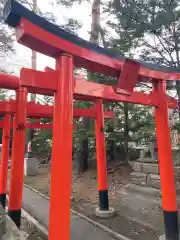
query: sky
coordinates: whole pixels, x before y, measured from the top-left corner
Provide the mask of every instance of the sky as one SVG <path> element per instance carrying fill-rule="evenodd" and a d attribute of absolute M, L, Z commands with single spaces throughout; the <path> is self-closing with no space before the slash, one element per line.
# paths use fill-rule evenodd
<path fill-rule="evenodd" d="M 51 12 L 53 13 L 57 20 L 56 24 L 66 24 L 68 18 L 73 18 L 77 20 L 81 23 L 82 23 L 82 28 L 78 31 L 78 35 L 82 38 L 86 40 L 89 40 L 89 35 L 88 31 L 90 31 L 91 25 L 91 9 L 92 5 L 87 2 L 86 1 L 80 5 L 76 4 L 72 8 L 68 9 L 62 6 L 60 6 L 55 4 L 56 0 L 37 0 L 38 6 L 42 11 Z M 31 57 L 32 51 L 26 47 L 14 41 L 14 45 L 15 53 L 7 56 L 5 61 L 0 61 L 0 67 L 4 68 L 7 72 L 11 73 L 11 74 L 19 76 L 20 74 L 20 69 L 23 67 L 31 68 Z M 46 66 L 48 66 L 52 68 L 55 68 L 55 60 L 44 55 L 38 53 L 37 56 L 37 70 L 41 70 L 43 71 Z M 9 91 L 10 96 L 12 93 L 12 91 Z M 101 23 L 103 26 L 103 21 Z M 104 2 L 106 1 L 108 0 L 104 0 Z M 101 17 L 105 17 L 107 16 L 103 16 Z"/>
<path fill-rule="evenodd" d="M 52 11 L 57 19 L 57 23 L 64 24 L 66 23 L 68 18 L 74 18 L 83 23 L 83 26 L 78 33 L 79 36 L 87 40 L 89 39 L 88 29 L 89 30 L 90 30 L 91 20 L 90 13 L 91 15 L 91 8 L 90 4 L 86 2 L 82 4 L 81 3 L 81 8 L 79 5 L 75 5 L 70 9 L 65 9 L 67 8 L 61 6 L 57 6 L 54 2 L 54 4 L 49 4 L 50 1 L 46 0 L 37 0 L 38 4 L 38 7 L 42 9 L 43 10 L 51 12 Z M 7 57 L 7 60 L 8 61 L 4 62 L 4 66 L 9 72 L 13 72 L 14 73 L 12 74 L 19 75 L 20 69 L 22 67 L 31 67 L 31 50 L 19 44 L 16 41 L 14 42 L 15 54 L 12 55 Z M 53 59 L 38 53 L 37 64 L 37 69 L 39 70 L 43 70 L 45 66 L 54 67 L 55 65 L 55 60 Z"/>

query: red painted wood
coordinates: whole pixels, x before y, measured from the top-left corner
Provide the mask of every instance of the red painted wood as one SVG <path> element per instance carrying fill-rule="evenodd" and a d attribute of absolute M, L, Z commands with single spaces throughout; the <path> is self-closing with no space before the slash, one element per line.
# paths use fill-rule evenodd
<path fill-rule="evenodd" d="M 52 146 L 51 176 L 50 195 L 50 203 L 49 226 L 49 240 L 56 240 L 59 233 L 59 229 L 61 229 L 61 240 L 70 240 L 70 204 L 71 190 L 72 168 L 72 138 L 73 116 L 73 73 L 74 69 L 73 58 L 67 55 L 61 55 L 57 60 L 57 68 L 59 73 L 58 82 L 58 86 L 57 90 L 55 94 L 55 101 L 53 115 L 53 123 Z M 62 169 L 62 163 L 64 164 Z"/>
<path fill-rule="evenodd" d="M 8 169 L 9 152 L 10 138 L 10 124 L 11 118 L 10 114 L 6 114 L 3 121 L 4 123 L 3 133 L 2 140 L 2 154 L 1 158 L 0 175 L 0 194 L 6 194 L 7 189 Z"/>
<path fill-rule="evenodd" d="M 30 118 L 52 118 L 53 112 L 53 106 L 43 105 L 37 104 L 34 102 L 27 102 L 27 117 Z M 97 114 L 97 110 L 95 109 L 88 109 L 74 108 L 73 110 L 73 114 L 74 118 L 77 118 L 85 116 L 88 117 L 92 118 L 96 118 Z M 9 102 L 5 101 L 0 101 L 0 114 L 15 113 L 15 107 L 16 101 L 14 100 L 10 100 Z M 104 116 L 105 114 L 105 118 L 113 118 L 115 117 L 115 113 L 110 111 L 105 111 Z M 1 120 L 0 122 L 1 124 Z"/>
<path fill-rule="evenodd" d="M 134 92 L 129 96 L 124 95 L 116 93 L 114 88 L 113 87 L 84 80 L 80 80 L 76 79 L 76 82 L 74 91 L 74 95 L 75 99 L 87 100 L 92 101 L 96 99 L 102 99 L 108 101 L 116 101 L 129 102 L 153 106 L 157 106 L 157 99 L 152 96 L 154 95 L 150 95 L 140 92 Z M 42 76 L 46 76 L 47 72 L 42 72 L 35 70 L 25 69 L 25 68 L 21 70 L 21 85 L 26 86 L 29 90 L 29 86 L 31 89 L 33 84 L 33 88 L 40 89 L 38 88 L 44 89 L 47 84 L 44 87 L 44 79 L 47 79 Z M 57 83 L 55 83 L 57 80 L 57 75 L 52 71 L 50 71 L 48 76 L 52 79 L 49 83 L 52 82 L 51 91 L 55 91 L 55 86 L 57 86 Z"/>
<path fill-rule="evenodd" d="M 0 86 L 1 88 L 10 89 L 17 90 L 15 89 L 19 88 L 20 84 L 19 79 L 18 77 L 2 73 L 0 73 Z"/>
<path fill-rule="evenodd" d="M 101 100 L 97 100 L 95 104 L 95 106 L 98 112 L 97 119 L 96 117 L 95 124 L 96 142 L 96 150 L 97 166 L 98 184 L 98 190 L 108 190 L 107 168 L 106 151 L 106 143 L 104 130 L 104 126 L 103 101 Z"/>
<path fill-rule="evenodd" d="M 100 98 L 104 100 L 105 101 L 124 101 L 148 105 L 152 106 L 153 105 L 157 106 L 157 100 L 150 95 L 144 93 L 134 92 L 133 92 L 131 96 L 123 96 L 119 94 L 116 94 L 113 87 L 95 83 L 84 80 L 81 80 L 77 79 L 76 81 L 76 85 L 74 91 L 74 95 L 75 99 L 80 100 L 93 101 L 96 99 Z M 36 79 L 34 75 L 32 74 L 30 75 L 30 71 L 31 73 L 33 72 L 26 69 L 23 69 L 23 79 L 21 79 L 21 82 L 26 81 L 28 82 L 30 88 L 28 89 L 30 93 L 31 92 L 33 92 L 41 94 L 53 95 L 54 93 L 45 89 L 36 88 L 33 88 L 33 91 L 32 91 L 31 82 L 33 82 L 33 86 L 35 86 Z M 0 86 L 3 88 L 11 89 L 15 89 L 20 85 L 20 81 L 18 77 L 11 76 L 4 74 L 0 74 Z M 6 106 L 6 110 L 2 105 L 5 104 L 0 102 L 0 106 L 1 112 L 3 111 L 7 113 L 11 111 L 10 107 L 7 102 Z M 170 99 L 169 97 L 168 103 L 169 103 L 168 107 L 171 108 L 176 108 L 177 106 L 176 100 Z M 38 78 L 37 81 L 40 85 L 44 83 L 44 78 L 42 79 Z M 39 76 L 44 77 L 45 73 L 41 72 Z M 31 75 L 31 79 L 26 80 L 26 77 L 30 78 Z M 55 74 L 53 75 L 47 75 L 50 76 L 56 76 Z M 45 87 L 44 84 L 43 88 Z"/>
<path fill-rule="evenodd" d="M 136 62 L 129 59 L 124 62 L 120 76 L 118 80 L 117 89 L 116 87 L 116 92 L 119 93 L 127 95 L 131 95 L 138 81 L 138 75 L 140 67 L 140 65 Z"/>
<path fill-rule="evenodd" d="M 36 129 L 34 128 L 39 129 L 48 129 L 52 128 L 53 125 L 52 124 L 48 124 L 36 123 L 26 123 L 26 128 L 31 129 Z M 2 120 L 0 120 L 0 128 L 4 128 L 4 121 Z M 13 128 L 13 122 L 11 122 L 10 125 L 11 128 Z"/>
<path fill-rule="evenodd" d="M 52 57 L 56 58 L 61 51 L 67 52 L 72 54 L 76 56 L 75 61 L 75 65 L 78 67 L 82 67 L 86 68 L 90 71 L 95 71 L 104 73 L 108 75 L 118 76 L 121 68 L 121 63 L 117 60 L 112 59 L 104 55 L 93 52 L 64 40 L 48 32 L 33 24 L 27 20 L 22 18 L 20 24 L 16 30 L 16 34 L 18 42 L 39 52 Z"/>
<path fill-rule="evenodd" d="M 53 91 L 55 92 L 57 89 L 58 72 L 57 71 L 47 72 L 36 71 L 36 70 L 22 68 L 20 74 L 20 85 L 23 86 L 28 86 L 33 89 L 34 88 L 38 88 L 38 87 L 42 89 Z"/>
<path fill-rule="evenodd" d="M 160 81 L 156 84 L 154 84 L 154 92 L 157 96 L 159 101 L 159 107 L 155 108 L 156 130 L 158 149 L 158 158 L 160 173 L 161 186 L 162 194 L 162 204 L 163 210 L 171 212 L 177 212 L 176 187 L 174 177 L 173 160 L 172 155 L 172 151 L 171 140 L 169 124 L 168 115 L 168 107 L 166 99 L 166 86 L 165 81 Z"/>
<path fill-rule="evenodd" d="M 11 167 L 10 188 L 9 194 L 8 211 L 17 210 L 17 211 L 21 210 L 22 204 L 23 178 L 24 180 L 24 159 L 25 147 L 26 131 L 25 127 L 26 121 L 26 116 L 27 94 L 27 89 L 22 87 L 16 92 L 16 112 L 14 120 L 13 129 L 13 139 L 12 154 Z"/>
<path fill-rule="evenodd" d="M 16 32 L 18 42 L 32 49 L 49 56 L 56 58 L 61 51 L 70 53 L 75 56 L 75 65 L 78 67 L 84 67 L 90 71 L 102 73 L 106 75 L 119 77 L 124 61 L 117 60 L 107 56 L 80 47 L 75 44 L 69 42 L 48 32 L 33 24 L 27 20 L 22 18 L 19 26 L 17 27 Z M 155 71 L 157 70 L 152 70 L 141 66 L 139 72 L 139 76 L 144 76 L 149 78 L 153 78 L 156 80 L 162 79 L 169 80 L 180 80 L 180 73 L 172 72 L 174 73 Z"/>

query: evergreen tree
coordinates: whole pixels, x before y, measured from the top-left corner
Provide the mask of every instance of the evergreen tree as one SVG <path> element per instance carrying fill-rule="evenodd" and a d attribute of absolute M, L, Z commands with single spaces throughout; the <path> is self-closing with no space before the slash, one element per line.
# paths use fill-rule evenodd
<path fill-rule="evenodd" d="M 7 59 L 5 58 L 14 51 L 13 46 L 12 34 L 10 30 L 8 28 L 4 23 L 3 14 L 3 6 L 4 8 L 3 0 L 0 0 L 0 58 L 3 63 L 4 63 L 4 59 Z M 5 71 L 4 66 L 0 66 L 0 70 L 3 71 Z"/>
<path fill-rule="evenodd" d="M 120 134 L 118 130 L 117 135 L 114 131 L 115 126 L 112 123 L 112 121 L 107 121 L 106 124 L 107 146 L 108 152 L 110 156 L 114 150 L 114 142 L 122 144 L 123 143 L 124 152 L 127 157 L 128 153 L 128 148 L 129 142 L 134 140 L 138 143 L 145 141 L 151 137 L 152 133 L 147 130 L 150 124 L 148 122 L 152 115 L 147 108 L 126 103 L 122 104 L 110 104 L 106 104 L 107 108 L 112 110 L 114 105 L 122 110 L 117 111 L 117 116 L 118 120 L 116 125 L 116 129 L 121 129 Z M 128 43 L 123 39 L 121 37 L 120 31 L 117 31 L 119 22 L 117 20 L 113 23 L 107 20 L 106 27 L 104 30 L 101 26 L 100 17 L 100 13 L 109 13 L 108 17 L 109 16 L 114 17 L 116 12 L 113 8 L 114 6 L 110 6 L 110 2 L 107 6 L 106 1 L 91 1 L 92 7 L 92 28 L 90 34 L 90 41 L 96 44 L 100 44 L 100 38 L 102 39 L 103 47 L 114 48 L 121 54 L 126 54 L 130 55 L 130 51 L 134 45 Z M 88 154 L 85 153 L 88 151 L 88 133 L 91 135 L 88 124 L 84 124 L 84 132 L 81 125 L 81 130 L 83 133 L 84 138 L 80 147 L 81 151 L 82 158 L 79 159 L 82 165 L 82 171 L 86 169 L 83 168 L 87 159 Z M 99 74 L 93 73 L 89 73 L 88 78 L 92 81 L 116 86 L 117 80 L 109 77 L 105 77 Z M 76 3 L 80 4 L 86 0 L 80 1 L 76 0 L 72 1 L 65 0 L 59 1 L 59 3 L 63 4 L 67 7 L 72 7 Z M 108 26 L 113 26 L 117 35 L 117 39 L 113 39 L 107 36 L 108 30 L 107 32 Z M 143 135 L 139 136 L 138 137 L 140 129 L 145 132 L 147 136 Z M 135 118 L 138 124 L 130 124 Z M 147 117 L 144 119 L 143 113 Z M 130 134 L 134 136 L 131 138 Z M 101 6 L 101 12 L 99 11 Z M 88 107 L 87 103 L 85 107 Z M 110 158 L 114 159 L 114 156 Z M 142 114 L 141 117 L 138 115 Z M 94 5 L 96 7 L 93 9 Z M 93 17 L 93 12 L 95 14 Z"/>
<path fill-rule="evenodd" d="M 67 7 L 71 7 L 76 3 L 80 4 L 84 2 L 89 2 L 92 4 L 91 11 L 92 17 L 91 24 L 90 37 L 89 41 L 95 44 L 99 44 L 100 36 L 100 28 L 101 30 L 100 21 L 100 13 L 101 1 L 99 0 L 88 1 L 86 0 L 75 0 L 71 1 L 67 0 L 58 0 L 57 3 L 63 5 Z M 88 117 L 84 117 L 81 122 L 81 127 L 83 130 L 83 134 L 81 134 L 79 148 L 77 156 L 77 171 L 80 172 L 84 172 L 88 167 L 89 147 L 88 134 L 89 136 L 91 122 L 89 118 Z M 88 79 L 91 79 L 92 74 L 88 72 Z M 90 105 L 85 103 L 87 108 L 90 107 L 88 106 Z"/>
<path fill-rule="evenodd" d="M 172 1 L 166 0 L 149 0 L 145 1 L 139 0 L 116 0 L 112 1 L 109 1 L 106 6 L 106 10 L 113 15 L 115 20 L 106 22 L 113 29 L 117 36 L 111 39 L 111 46 L 116 49 L 121 51 L 130 56 L 137 59 L 141 59 L 149 62 L 170 67 L 176 71 L 180 71 L 180 58 L 179 54 L 180 44 L 180 1 L 176 0 Z M 168 83 L 168 89 L 176 89 L 178 101 L 180 98 L 180 81 Z M 180 110 L 179 112 L 179 119 L 180 117 Z"/>

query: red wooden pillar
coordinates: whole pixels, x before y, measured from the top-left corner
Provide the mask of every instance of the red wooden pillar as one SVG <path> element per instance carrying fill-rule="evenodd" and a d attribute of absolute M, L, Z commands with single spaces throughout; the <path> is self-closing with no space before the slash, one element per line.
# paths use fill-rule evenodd
<path fill-rule="evenodd" d="M 2 135 L 2 154 L 1 158 L 0 175 L 0 201 L 1 205 L 5 208 L 6 204 L 6 200 L 7 182 L 8 168 L 9 152 L 9 148 L 10 130 L 11 118 L 10 114 L 4 115 L 3 137 Z"/>
<path fill-rule="evenodd" d="M 159 106 L 155 109 L 156 129 L 158 149 L 158 155 L 160 172 L 160 176 L 162 195 L 162 206 L 164 214 L 165 234 L 167 240 L 179 240 L 178 219 L 178 214 L 176 196 L 176 190 L 174 177 L 174 173 L 172 155 L 171 145 L 170 132 L 168 118 L 168 106 L 166 96 L 166 85 L 164 81 L 159 81 L 156 83 L 154 83 L 154 91 L 155 97 L 157 97 L 159 101 Z"/>
<path fill-rule="evenodd" d="M 49 240 L 56 240 L 59 235 L 59 239 L 64 240 L 70 240 L 70 203 L 71 189 L 72 167 L 72 141 L 73 119 L 73 74 L 74 66 L 72 57 L 66 54 L 62 54 L 57 60 L 57 71 L 59 72 L 59 76 L 57 90 L 55 94 L 55 99 L 53 119 L 53 135 L 52 139 L 53 143 L 52 150 L 51 182 L 50 193 L 50 208 L 49 231 Z"/>
<path fill-rule="evenodd" d="M 16 91 L 16 110 L 13 127 L 13 140 L 12 153 L 11 168 L 10 189 L 9 195 L 8 214 L 18 227 L 20 227 L 21 212 L 22 202 L 22 193 L 23 189 L 24 173 L 24 161 L 25 147 L 26 129 L 25 124 L 26 126 L 26 116 L 27 94 L 27 89 L 22 87 Z"/>
<path fill-rule="evenodd" d="M 99 202 L 99 210 L 104 211 L 105 211 L 109 210 L 108 191 L 107 171 L 106 151 L 105 137 L 104 132 L 104 117 L 103 102 L 102 100 L 98 100 L 95 105 L 97 112 L 97 116 L 95 121 L 96 141 L 96 146 L 97 166 L 98 182 Z"/>

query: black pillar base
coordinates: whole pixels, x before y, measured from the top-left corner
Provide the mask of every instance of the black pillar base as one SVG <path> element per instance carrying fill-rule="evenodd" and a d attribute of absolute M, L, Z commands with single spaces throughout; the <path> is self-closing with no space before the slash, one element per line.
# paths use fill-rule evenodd
<path fill-rule="evenodd" d="M 6 193 L 4 194 L 0 194 L 0 203 L 5 210 L 6 204 Z"/>
<path fill-rule="evenodd" d="M 164 209 L 164 216 L 165 232 L 166 240 L 179 240 L 179 235 L 178 218 L 178 212 L 176 211 L 177 212 L 173 212 L 165 211 Z"/>
<path fill-rule="evenodd" d="M 12 219 L 18 228 L 20 228 L 21 222 L 21 210 L 9 210 L 8 212 L 8 216 Z"/>
<path fill-rule="evenodd" d="M 109 205 L 108 194 L 108 190 L 99 190 L 99 209 L 103 211 L 109 210 Z"/>

